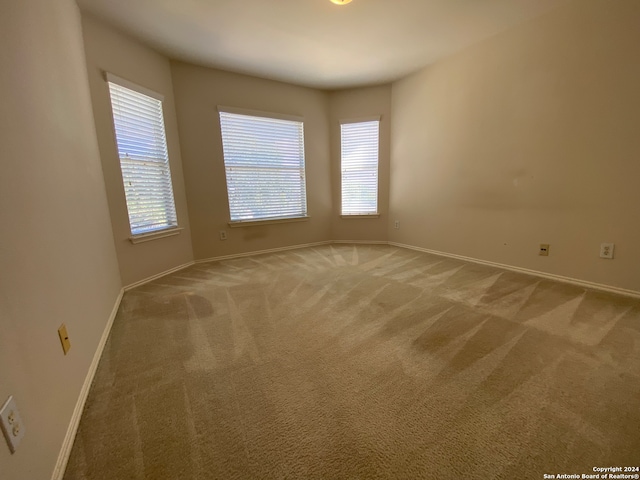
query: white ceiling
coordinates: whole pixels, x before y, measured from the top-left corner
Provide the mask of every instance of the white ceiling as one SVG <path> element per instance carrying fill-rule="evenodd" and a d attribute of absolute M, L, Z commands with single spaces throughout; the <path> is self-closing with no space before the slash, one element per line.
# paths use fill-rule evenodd
<path fill-rule="evenodd" d="M 384 83 L 395 80 L 458 50 L 559 6 L 568 0 L 353 0 L 349 5 L 337 6 L 326 0 L 78 0 L 81 9 L 132 35 L 173 58 L 207 66 L 324 89 L 333 89 Z"/>

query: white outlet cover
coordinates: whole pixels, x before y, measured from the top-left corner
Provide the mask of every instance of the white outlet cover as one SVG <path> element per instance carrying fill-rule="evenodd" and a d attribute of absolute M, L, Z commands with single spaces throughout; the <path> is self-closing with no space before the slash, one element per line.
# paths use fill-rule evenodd
<path fill-rule="evenodd" d="M 614 251 L 615 244 L 611 243 L 602 243 L 600 249 L 600 257 L 602 258 L 613 259 Z"/>
<path fill-rule="evenodd" d="M 15 452 L 25 434 L 26 429 L 19 412 L 13 396 L 10 396 L 0 410 L 0 425 L 8 445 L 11 453 Z"/>

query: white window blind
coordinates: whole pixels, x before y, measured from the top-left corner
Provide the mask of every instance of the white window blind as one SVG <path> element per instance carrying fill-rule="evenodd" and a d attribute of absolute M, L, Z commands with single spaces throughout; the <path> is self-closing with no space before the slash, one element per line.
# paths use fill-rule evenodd
<path fill-rule="evenodd" d="M 220 118 L 224 159 L 231 221 L 236 222 L 256 220 L 281 219 L 303 217 L 307 215 L 303 122 L 234 113 L 220 110 Z"/>
<path fill-rule="evenodd" d="M 379 120 L 353 123 L 342 123 L 341 128 L 341 156 L 342 186 L 342 215 L 365 215 L 378 213 L 378 164 L 379 142 Z"/>
<path fill-rule="evenodd" d="M 109 81 L 109 85 L 116 138 L 125 192 L 130 225 L 132 236 L 159 231 L 177 226 L 177 221 L 167 149 L 162 105 L 162 101 Z"/>

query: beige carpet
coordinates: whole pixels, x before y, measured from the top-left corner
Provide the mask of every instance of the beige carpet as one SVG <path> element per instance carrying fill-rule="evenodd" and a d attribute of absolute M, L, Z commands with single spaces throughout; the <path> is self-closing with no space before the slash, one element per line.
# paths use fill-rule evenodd
<path fill-rule="evenodd" d="M 66 473 L 65 479 L 280 479 L 315 478 L 338 479 L 542 479 L 544 474 L 592 473 L 592 467 L 640 464 L 640 302 L 541 279 L 393 247 L 340 245 L 305 249 L 197 265 L 126 293 L 92 387 Z"/>

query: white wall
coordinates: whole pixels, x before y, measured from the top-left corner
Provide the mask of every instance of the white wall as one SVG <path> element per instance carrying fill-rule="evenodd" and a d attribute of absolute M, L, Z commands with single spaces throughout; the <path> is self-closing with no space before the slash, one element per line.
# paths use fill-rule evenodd
<path fill-rule="evenodd" d="M 171 64 L 188 203 L 191 222 L 194 254 L 197 260 L 219 256 L 330 240 L 332 204 L 329 127 L 328 116 L 329 108 L 328 93 L 317 90 L 173 61 Z M 304 117 L 305 160 L 309 221 L 230 228 L 225 172 L 218 112 L 218 105 Z M 219 237 L 219 230 L 226 230 L 228 239 L 222 242 Z"/>
<path fill-rule="evenodd" d="M 112 223 L 114 238 L 123 284 L 128 285 L 192 261 L 193 257 L 189 217 L 184 183 L 180 144 L 174 101 L 172 80 L 169 60 L 151 49 L 83 14 L 82 22 L 91 95 Z M 163 112 L 174 196 L 179 227 L 184 228 L 179 235 L 156 239 L 144 243 L 132 244 L 129 239 L 131 234 L 125 195 L 114 131 L 108 85 L 103 76 L 106 71 L 163 95 Z"/>
<path fill-rule="evenodd" d="M 14 396 L 26 427 L 26 435 L 17 452 L 11 455 L 4 441 L 0 438 L 0 479 L 5 480 L 37 480 L 50 478 L 90 363 L 121 287 L 92 115 L 83 48 L 79 13 L 73 0 L 24 0 L 17 2 L 2 2 L 0 13 L 0 136 L 2 171 L 0 178 L 0 341 L 0 404 L 10 395 Z M 65 322 L 73 345 L 68 355 L 63 355 L 56 331 Z"/>
<path fill-rule="evenodd" d="M 640 2 L 633 0 L 576 0 L 547 14 L 480 43 L 392 85 L 392 139 L 389 237 L 392 241 L 565 276 L 640 291 L 640 189 L 637 184 L 640 177 L 640 63 L 637 50 L 640 43 Z M 616 243 L 616 260 L 599 259 L 600 242 Z M 551 244 L 549 258 L 537 255 L 540 243 Z M 400 219 L 400 230 L 393 229 L 393 219 Z"/>
<path fill-rule="evenodd" d="M 330 92 L 330 126 L 331 148 L 333 209 L 331 238 L 335 240 L 374 241 L 387 241 L 387 228 L 389 220 L 389 172 L 391 113 L 391 84 L 371 87 L 357 88 Z M 345 120 L 369 117 L 380 116 L 379 159 L 378 211 L 380 215 L 376 218 L 341 218 L 341 134 L 340 121 Z"/>

